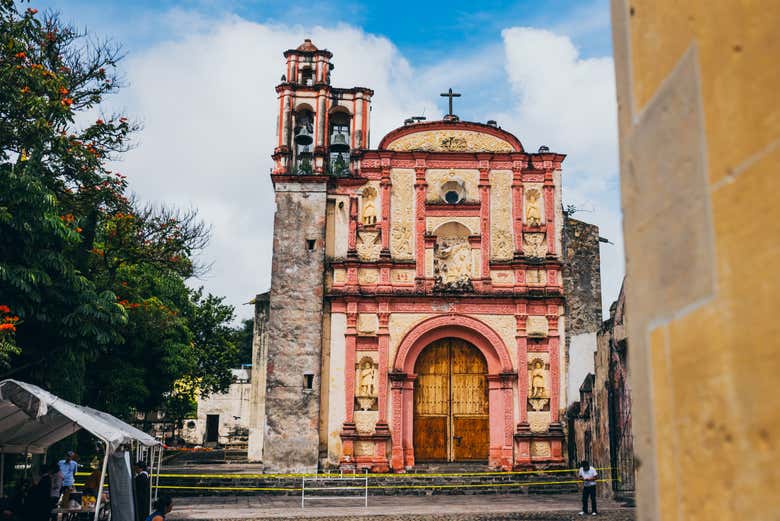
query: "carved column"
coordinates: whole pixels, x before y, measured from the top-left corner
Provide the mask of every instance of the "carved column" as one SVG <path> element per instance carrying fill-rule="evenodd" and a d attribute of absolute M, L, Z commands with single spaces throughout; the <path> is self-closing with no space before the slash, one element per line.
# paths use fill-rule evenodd
<path fill-rule="evenodd" d="M 557 314 L 548 314 L 549 333 L 548 344 L 550 364 L 551 382 L 550 405 L 551 423 L 559 422 L 560 383 L 560 359 L 559 338 L 557 330 L 557 325 L 558 319 Z"/>
<path fill-rule="evenodd" d="M 512 199 L 512 210 L 515 245 L 515 258 L 519 257 L 523 255 L 523 236 L 523 199 L 522 168 L 522 163 L 516 160 L 513 164 Z"/>
<path fill-rule="evenodd" d="M 415 183 L 415 199 L 416 203 L 415 214 L 416 221 L 415 244 L 416 270 L 416 277 L 418 286 L 423 283 L 425 275 L 425 242 L 426 221 L 425 202 L 427 194 L 427 184 L 425 176 L 426 171 L 426 167 L 415 167 L 416 178 Z"/>
<path fill-rule="evenodd" d="M 527 405 L 529 384 L 527 367 L 528 361 L 528 350 L 526 328 L 526 321 L 527 317 L 526 310 L 526 304 L 518 304 L 518 308 L 516 316 L 517 336 L 516 334 L 518 354 L 517 362 L 518 376 L 519 422 L 518 431 L 522 425 L 527 428 L 528 424 Z"/>
<path fill-rule="evenodd" d="M 348 257 L 353 257 L 357 255 L 356 248 L 356 235 L 358 220 L 358 198 L 355 194 L 350 196 L 349 219 L 348 251 Z"/>
<path fill-rule="evenodd" d="M 551 169 L 546 169 L 543 188 L 544 192 L 544 207 L 546 223 L 546 232 L 548 255 L 554 255 L 558 254 L 555 242 L 555 212 L 554 183 Z"/>
<path fill-rule="evenodd" d="M 480 167 L 480 177 L 478 186 L 481 196 L 480 216 L 481 238 L 481 277 L 486 281 L 490 281 L 490 191 L 489 168 Z"/>
<path fill-rule="evenodd" d="M 402 395 L 404 419 L 404 464 L 406 468 L 410 468 L 414 466 L 415 462 L 414 457 L 413 432 L 413 399 L 414 387 L 416 379 L 416 375 L 408 375 L 403 385 L 403 391 Z"/>
<path fill-rule="evenodd" d="M 391 466 L 396 471 L 403 471 L 404 467 L 403 416 L 403 387 L 406 377 L 405 373 L 393 372 L 388 374 L 391 388 L 392 400 L 391 455 Z"/>
<path fill-rule="evenodd" d="M 389 257 L 390 221 L 391 217 L 391 187 L 390 166 L 382 166 L 381 180 L 380 184 L 382 201 L 381 208 L 381 243 L 382 247 L 381 254 L 384 257 Z"/>
<path fill-rule="evenodd" d="M 390 314 L 387 310 L 388 305 L 386 301 L 380 304 L 380 310 L 378 314 L 378 340 L 379 362 L 378 401 L 379 416 L 378 424 L 387 424 L 387 405 L 388 383 L 388 373 L 389 367 L 388 363 L 389 351 L 389 320 Z"/>
<path fill-rule="evenodd" d="M 509 372 L 500 374 L 500 380 L 504 406 L 504 428 L 503 435 L 504 435 L 502 452 L 501 456 L 502 468 L 507 469 L 511 469 L 512 459 L 512 444 L 514 429 L 514 412 L 512 392 L 513 388 L 513 383 L 516 378 L 516 373 Z"/>
<path fill-rule="evenodd" d="M 502 466 L 502 458 L 504 442 L 504 394 L 502 389 L 501 376 L 494 373 L 494 375 L 488 375 L 489 405 L 489 459 L 488 463 L 490 467 Z"/>

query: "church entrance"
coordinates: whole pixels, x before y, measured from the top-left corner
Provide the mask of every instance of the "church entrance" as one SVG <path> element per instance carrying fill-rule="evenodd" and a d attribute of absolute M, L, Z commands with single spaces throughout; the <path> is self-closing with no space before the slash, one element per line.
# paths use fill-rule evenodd
<path fill-rule="evenodd" d="M 414 410 L 413 427 L 414 459 L 419 462 L 434 461 L 488 461 L 489 447 L 488 384 L 487 380 L 488 368 L 486 359 L 478 349 L 469 343 L 455 338 L 445 338 L 428 345 L 419 356 L 415 365 L 416 381 L 414 391 Z"/>

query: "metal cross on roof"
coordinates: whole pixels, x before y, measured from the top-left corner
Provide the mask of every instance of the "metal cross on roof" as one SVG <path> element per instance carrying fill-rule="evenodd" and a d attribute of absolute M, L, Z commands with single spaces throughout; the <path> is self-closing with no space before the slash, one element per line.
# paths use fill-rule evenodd
<path fill-rule="evenodd" d="M 462 95 L 459 93 L 453 93 L 453 92 L 452 88 L 450 88 L 447 93 L 441 93 L 440 96 L 449 98 L 449 111 L 448 115 L 453 117 L 453 98 L 455 97 L 459 97 Z"/>

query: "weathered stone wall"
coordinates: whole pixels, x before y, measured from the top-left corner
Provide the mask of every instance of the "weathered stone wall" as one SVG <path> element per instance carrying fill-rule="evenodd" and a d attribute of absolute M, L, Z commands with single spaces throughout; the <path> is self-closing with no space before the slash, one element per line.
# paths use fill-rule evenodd
<path fill-rule="evenodd" d="M 780 185 L 780 106 L 777 100 L 780 11 L 776 2 L 715 2 L 704 0 L 612 0 L 613 34 L 619 121 L 621 191 L 626 258 L 626 301 L 636 450 L 639 460 L 637 494 L 639 519 L 773 519 L 778 511 L 780 420 L 777 381 L 780 365 L 777 346 L 780 329 L 777 311 L 780 288 L 780 205 L 776 204 Z"/>
<path fill-rule="evenodd" d="M 593 372 L 593 354 L 596 349 L 596 334 L 602 321 L 600 271 L 599 230 L 597 226 L 580 221 L 564 215 L 563 244 L 564 263 L 562 272 L 564 292 L 566 296 L 565 312 L 566 318 L 565 340 L 567 385 L 566 392 L 566 404 L 570 405 L 578 399 L 579 387 L 586 375 Z"/>
<path fill-rule="evenodd" d="M 231 384 L 226 392 L 213 394 L 206 397 L 199 397 L 197 403 L 197 418 L 185 420 L 181 433 L 182 437 L 188 444 L 197 445 L 203 445 L 206 441 L 207 419 L 208 415 L 218 415 L 219 419 L 217 444 L 222 445 L 245 446 L 250 420 L 250 405 L 251 385 L 247 369 L 236 369 L 232 371 L 235 381 Z"/>
<path fill-rule="evenodd" d="M 248 461 L 253 462 L 262 462 L 265 416 L 266 382 L 268 347 L 268 320 L 270 291 L 254 297 L 254 322 L 252 348 L 252 366 L 249 425 L 248 454 Z"/>
<path fill-rule="evenodd" d="M 270 311 L 268 326 L 269 336 L 266 393 L 266 420 L 263 459 L 265 470 L 271 472 L 317 471 L 318 461 L 322 337 L 323 283 L 325 248 L 326 188 L 324 183 L 276 183 L 276 206 Z M 307 376 L 312 379 L 307 389 Z"/>

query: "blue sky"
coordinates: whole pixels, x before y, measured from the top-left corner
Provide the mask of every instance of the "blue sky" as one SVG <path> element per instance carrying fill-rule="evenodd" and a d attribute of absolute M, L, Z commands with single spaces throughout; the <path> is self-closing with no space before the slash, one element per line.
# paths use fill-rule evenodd
<path fill-rule="evenodd" d="M 617 163 L 616 115 L 608 1 L 432 2 L 360 2 L 349 0 L 330 2 L 286 2 L 223 0 L 137 0 L 32 0 L 32 7 L 59 10 L 65 19 L 98 35 L 111 38 L 123 44 L 128 56 L 120 66 L 128 87 L 106 105 L 105 110 L 121 110 L 144 125 L 135 147 L 117 167 L 130 177 L 131 188 L 144 199 L 197 208 L 213 228 L 213 240 L 204 256 L 215 265 L 208 277 L 195 283 L 228 298 L 242 316 L 249 316 L 248 299 L 269 286 L 274 195 L 267 175 L 273 145 L 276 98 L 273 89 L 283 70 L 282 52 L 308 38 L 334 52 L 333 84 L 342 87 L 360 85 L 375 89 L 372 117 L 372 144 L 409 116 L 423 113 L 433 120 L 446 112 L 446 100 L 438 96 L 450 87 L 464 95 L 456 101 L 455 112 L 467 121 L 497 120 L 531 151 L 543 144 L 569 155 L 564 165 L 564 204 L 573 204 L 582 210 L 576 217 L 597 224 L 615 246 L 602 246 L 602 281 L 605 311 L 617 295 L 623 270 Z"/>

